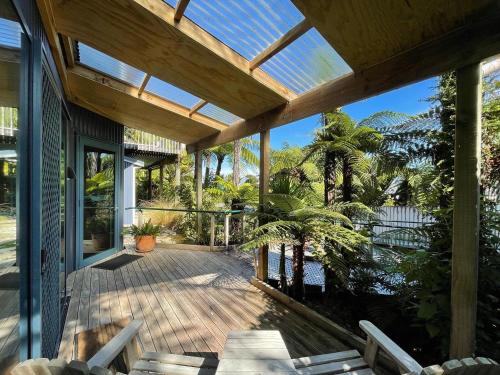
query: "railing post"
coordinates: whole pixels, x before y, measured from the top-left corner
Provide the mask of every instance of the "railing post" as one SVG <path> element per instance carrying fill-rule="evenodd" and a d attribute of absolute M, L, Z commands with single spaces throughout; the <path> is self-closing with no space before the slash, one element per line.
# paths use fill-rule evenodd
<path fill-rule="evenodd" d="M 212 251 L 214 250 L 215 238 L 215 216 L 216 215 L 212 214 L 210 216 L 210 251 Z"/>
<path fill-rule="evenodd" d="M 451 313 L 451 325 L 450 358 L 462 358 L 472 356 L 475 351 L 479 247 L 480 189 L 481 136 L 482 88 L 481 63 L 476 63 L 457 70 L 456 128 L 455 132 L 454 183 L 452 254 Z"/>
<path fill-rule="evenodd" d="M 196 209 L 201 211 L 202 207 L 202 156 L 201 151 L 195 151 L 195 183 L 196 205 Z M 201 213 L 197 213 L 197 236 L 199 244 L 201 240 L 202 224 L 202 218 Z"/>
<path fill-rule="evenodd" d="M 270 158 L 270 130 L 260 132 L 260 162 L 259 185 L 259 210 L 262 210 L 265 202 L 265 196 L 269 191 L 269 180 Z M 268 277 L 268 244 L 259 249 L 257 276 L 261 281 L 267 281 Z M 258 223 L 261 225 L 264 223 L 260 222 Z"/>
<path fill-rule="evenodd" d="M 230 215 L 226 214 L 224 216 L 224 241 L 226 248 L 229 246 L 229 223 Z"/>

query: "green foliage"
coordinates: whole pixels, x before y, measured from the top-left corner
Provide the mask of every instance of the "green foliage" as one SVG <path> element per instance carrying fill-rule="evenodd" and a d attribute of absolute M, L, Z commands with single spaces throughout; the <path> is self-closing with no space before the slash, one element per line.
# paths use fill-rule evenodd
<path fill-rule="evenodd" d="M 152 236 L 156 237 L 157 236 L 161 233 L 161 228 L 159 225 L 155 225 L 151 222 L 151 218 L 145 223 L 143 224 L 138 226 L 134 225 L 131 225 L 129 232 L 132 236 L 136 237 L 141 236 Z"/>

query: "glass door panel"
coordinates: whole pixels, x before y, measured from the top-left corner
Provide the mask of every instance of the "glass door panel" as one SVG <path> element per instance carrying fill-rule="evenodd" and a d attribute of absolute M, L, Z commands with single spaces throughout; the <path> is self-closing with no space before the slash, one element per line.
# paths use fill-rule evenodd
<path fill-rule="evenodd" d="M 102 258 L 117 248 L 118 243 L 117 238 L 117 216 L 118 212 L 117 199 L 117 178 L 116 174 L 117 152 L 110 149 L 98 147 L 95 142 L 83 142 L 81 149 L 82 153 L 83 181 L 81 192 L 82 215 L 81 228 L 81 255 L 82 265 L 86 265 Z"/>

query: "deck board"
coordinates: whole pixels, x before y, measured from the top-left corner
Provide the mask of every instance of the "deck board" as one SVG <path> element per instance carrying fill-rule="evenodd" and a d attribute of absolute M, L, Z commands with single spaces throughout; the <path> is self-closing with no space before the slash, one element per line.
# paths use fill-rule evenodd
<path fill-rule="evenodd" d="M 139 340 L 143 350 L 207 356 L 220 358 L 227 335 L 232 330 L 279 329 L 293 358 L 344 350 L 348 348 L 336 339 L 250 284 L 249 277 L 252 271 L 242 260 L 228 254 L 165 249 L 160 248 L 129 264 L 113 271 L 88 267 L 72 274 L 72 296 L 59 353 L 59 357 L 69 360 L 73 358 L 75 334 L 108 322 L 113 322 L 123 318 L 142 319 L 144 323 L 139 333 Z"/>

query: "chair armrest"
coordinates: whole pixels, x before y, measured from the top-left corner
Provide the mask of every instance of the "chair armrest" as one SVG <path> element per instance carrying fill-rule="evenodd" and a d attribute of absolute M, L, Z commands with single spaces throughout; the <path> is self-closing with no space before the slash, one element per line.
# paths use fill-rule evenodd
<path fill-rule="evenodd" d="M 423 368 L 407 353 L 372 323 L 365 320 L 359 322 L 360 328 L 366 333 L 368 338 L 367 342 L 367 346 L 365 350 L 365 359 L 371 367 L 373 367 L 376 353 L 380 347 L 392 360 L 396 362 L 402 373 L 411 373 L 420 374 Z M 367 358 L 368 355 L 371 358 Z"/>
<path fill-rule="evenodd" d="M 111 363 L 137 335 L 141 326 L 144 323 L 140 320 L 133 320 L 93 356 L 87 363 L 89 368 L 100 367 L 107 368 Z"/>

